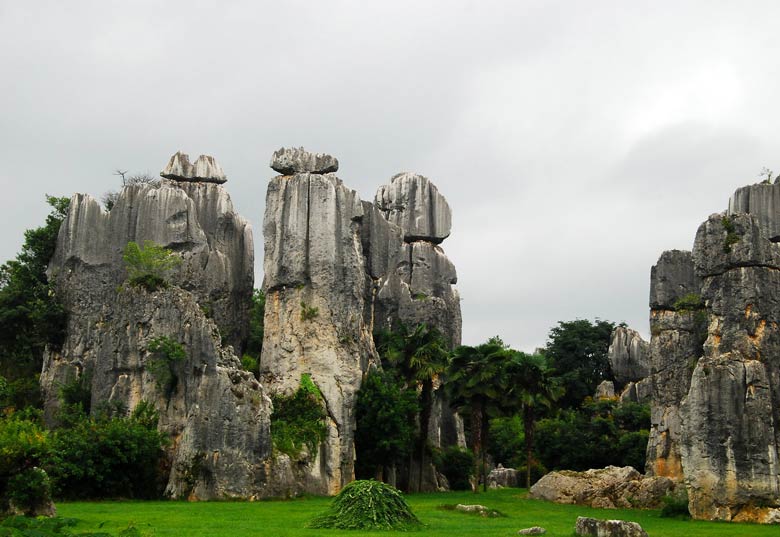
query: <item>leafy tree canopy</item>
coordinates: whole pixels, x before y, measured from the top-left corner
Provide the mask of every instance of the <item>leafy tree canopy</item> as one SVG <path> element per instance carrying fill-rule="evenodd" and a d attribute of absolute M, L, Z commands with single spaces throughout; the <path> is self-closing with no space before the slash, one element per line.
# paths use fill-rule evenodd
<path fill-rule="evenodd" d="M 559 403 L 562 407 L 569 408 L 578 406 L 587 397 L 593 395 L 599 383 L 613 378 L 607 355 L 611 335 L 616 323 L 597 319 L 593 322 L 585 319 L 578 319 L 571 321 L 562 321 L 550 331 L 549 338 L 544 353 L 551 361 L 551 365 L 562 379 L 565 393 Z"/>

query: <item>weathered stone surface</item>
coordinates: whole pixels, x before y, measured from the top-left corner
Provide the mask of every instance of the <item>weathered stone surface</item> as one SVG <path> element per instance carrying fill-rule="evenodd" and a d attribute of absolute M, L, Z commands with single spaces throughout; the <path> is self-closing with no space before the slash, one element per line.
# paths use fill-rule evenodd
<path fill-rule="evenodd" d="M 728 209 L 728 214 L 750 214 L 755 217 L 763 236 L 773 242 L 780 240 L 780 183 L 773 184 L 757 184 L 745 186 L 736 190 L 729 200 Z"/>
<path fill-rule="evenodd" d="M 595 391 L 594 398 L 599 399 L 615 399 L 615 387 L 613 382 L 608 380 L 604 380 L 597 386 Z"/>
<path fill-rule="evenodd" d="M 541 535 L 546 534 L 546 529 L 542 527 L 538 526 L 533 526 L 533 527 L 522 529 L 518 531 L 518 535 Z"/>
<path fill-rule="evenodd" d="M 255 480 L 270 452 L 269 433 L 270 401 L 252 374 L 242 370 L 240 362 L 231 349 L 222 347 L 217 326 L 205 316 L 191 293 L 175 287 L 152 293 L 130 286 L 114 292 L 113 300 L 93 305 L 79 290 L 89 283 L 88 274 L 82 267 L 81 271 L 61 272 L 58 281 L 66 307 L 70 314 L 67 339 L 61 352 L 47 355 L 41 380 L 44 391 L 48 396 L 48 411 L 60 385 L 82 376 L 90 379 L 92 409 L 104 403 L 119 403 L 130 411 L 142 401 L 152 402 L 160 416 L 159 428 L 170 437 L 172 466 L 165 494 L 173 497 L 204 499 L 262 495 L 262 484 Z M 169 392 L 159 385 L 147 366 L 153 355 L 148 348 L 150 341 L 158 337 L 168 337 L 182 344 L 187 357 L 172 370 L 177 380 Z"/>
<path fill-rule="evenodd" d="M 661 499 L 675 488 L 674 481 L 664 477 L 645 477 L 632 467 L 618 467 L 610 466 L 603 469 L 588 470 L 584 472 L 562 471 L 548 473 L 530 488 L 530 497 L 565 504 L 587 505 L 599 508 L 657 508 L 661 506 Z"/>
<path fill-rule="evenodd" d="M 701 281 L 695 272 L 691 252 L 672 250 L 663 253 L 651 271 L 650 316 L 651 341 L 650 346 L 650 364 L 651 376 L 642 382 L 651 388 L 651 425 L 646 456 L 646 474 L 667 477 L 675 481 L 683 481 L 683 472 L 679 445 L 681 434 L 679 408 L 682 398 L 687 394 L 694 365 L 703 352 L 703 346 L 707 329 L 707 312 L 702 309 L 686 309 L 676 310 L 675 306 L 682 297 L 701 294 Z"/>
<path fill-rule="evenodd" d="M 650 372 L 650 346 L 637 331 L 623 326 L 618 326 L 613 331 L 608 352 L 608 357 L 615 380 L 621 385 L 631 382 L 637 382 L 649 376 Z"/>
<path fill-rule="evenodd" d="M 336 158 L 323 153 L 311 153 L 301 148 L 282 148 L 274 152 L 271 159 L 270 167 L 282 175 L 288 176 L 303 173 L 325 174 L 338 171 L 339 164 Z"/>
<path fill-rule="evenodd" d="M 620 393 L 619 398 L 620 402 L 631 402 L 643 404 L 650 404 L 653 396 L 653 379 L 649 377 L 637 382 L 629 382 Z"/>
<path fill-rule="evenodd" d="M 198 302 L 214 319 L 226 341 L 240 354 L 247 336 L 249 311 L 254 279 L 254 250 L 251 225 L 233 210 L 231 199 L 224 188 L 216 184 L 163 181 L 160 185 L 134 185 L 125 187 L 110 212 L 104 211 L 96 200 L 88 195 L 78 194 L 71 199 L 68 217 L 62 225 L 55 254 L 50 264 L 50 276 L 56 279 L 59 273 L 86 269 L 95 280 L 93 285 L 85 284 L 75 292 L 91 297 L 97 308 L 102 301 L 110 301 L 112 292 L 126 280 L 126 272 L 122 254 L 129 241 L 140 243 L 150 240 L 176 252 L 184 261 L 170 276 L 171 283 L 192 292 Z"/>
<path fill-rule="evenodd" d="M 360 226 L 363 215 L 363 206 L 355 191 L 347 189 L 336 176 L 302 173 L 290 177 L 280 176 L 271 180 L 268 187 L 264 224 L 265 250 L 263 287 L 266 293 L 265 326 L 261 370 L 265 386 L 272 392 L 290 393 L 298 388 L 302 374 L 309 374 L 322 392 L 328 415 L 329 437 L 321 447 L 308 482 L 304 483 L 305 492 L 333 494 L 354 478 L 354 403 L 363 375 L 377 358 L 365 312 L 366 280 Z"/>
<path fill-rule="evenodd" d="M 226 182 L 227 178 L 223 170 L 214 157 L 206 155 L 200 155 L 194 164 L 190 163 L 188 155 L 181 152 L 178 152 L 171 157 L 169 162 L 160 174 L 162 177 L 176 181 L 193 182 L 201 182 L 222 184 Z"/>
<path fill-rule="evenodd" d="M 698 293 L 700 288 L 700 280 L 695 273 L 692 255 L 689 251 L 672 250 L 663 252 L 658 261 L 651 269 L 650 300 L 650 308 L 655 310 L 664 309 L 673 309 L 676 301 L 691 293 Z"/>
<path fill-rule="evenodd" d="M 234 348 L 240 352 L 246 338 L 253 283 L 253 244 L 250 224 L 234 212 L 228 195 L 220 184 L 164 181 L 157 185 L 143 184 L 124 187 L 110 212 L 103 211 L 97 201 L 86 195 L 74 195 L 59 234 L 56 250 L 47 271 L 68 314 L 67 336 L 61 349 L 47 353 L 41 377 L 47 419 L 52 422 L 59 406 L 59 387 L 78 378 L 88 379 L 93 410 L 106 403 L 115 403 L 131 411 L 142 399 L 153 404 L 160 414 L 159 428 L 171 438 L 169 453 L 171 465 L 166 492 L 173 497 L 210 498 L 263 496 L 264 490 L 263 468 L 270 452 L 269 433 L 270 401 L 255 378 L 242 368 Z M 122 254 L 127 243 L 150 241 L 170 248 L 183 262 L 170 276 L 171 287 L 151 293 L 128 285 Z M 152 355 L 148 349 L 151 339 L 164 336 L 182 344 L 187 358 L 171 370 L 177 381 L 163 390 L 147 367 Z"/>
<path fill-rule="evenodd" d="M 388 221 L 399 226 L 403 231 L 406 242 L 426 241 L 438 244 L 448 237 L 451 231 L 451 210 L 445 198 L 439 193 L 437 188 L 426 177 L 416 174 L 406 172 L 398 174 L 392 178 L 390 184 L 380 187 L 376 194 L 374 203 L 377 208 L 384 213 Z"/>
<path fill-rule="evenodd" d="M 648 537 L 648 535 L 638 523 L 634 522 L 618 520 L 602 520 L 586 517 L 578 517 L 575 526 L 575 534 L 579 536 L 600 537 Z"/>
<path fill-rule="evenodd" d="M 516 469 L 510 468 L 504 468 L 500 463 L 498 467 L 493 469 L 488 475 L 487 479 L 489 488 L 518 487 L 518 473 Z"/>
<path fill-rule="evenodd" d="M 695 518 L 762 521 L 772 517 L 770 511 L 780 509 L 780 470 L 778 466 L 780 395 L 780 327 L 780 263 L 780 247 L 767 239 L 756 218 L 749 215 L 735 214 L 726 219 L 721 215 L 714 215 L 701 225 L 697 234 L 693 255 L 697 272 L 703 276 L 702 295 L 706 302 L 709 316 L 709 328 L 703 356 L 696 364 L 689 391 L 680 408 L 682 435 L 681 445 L 682 463 L 690 498 L 689 510 Z"/>

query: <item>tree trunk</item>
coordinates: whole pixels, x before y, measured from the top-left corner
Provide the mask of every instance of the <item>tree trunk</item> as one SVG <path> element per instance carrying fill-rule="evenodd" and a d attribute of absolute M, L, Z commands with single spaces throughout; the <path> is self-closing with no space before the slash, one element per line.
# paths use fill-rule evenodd
<path fill-rule="evenodd" d="M 489 420 L 483 404 L 482 407 L 482 411 L 483 415 L 481 420 L 482 434 L 481 432 L 482 442 L 481 464 L 482 468 L 483 491 L 487 493 L 487 484 L 486 461 L 486 455 L 488 442 L 489 428 Z"/>
<path fill-rule="evenodd" d="M 523 410 L 523 419 L 525 440 L 526 458 L 526 488 L 530 490 L 531 482 L 531 467 L 533 463 L 533 445 L 535 424 L 533 408 L 529 405 L 524 405 Z"/>
<path fill-rule="evenodd" d="M 432 398 L 433 384 L 432 380 L 426 380 L 422 382 L 421 402 L 420 425 L 420 433 L 418 450 L 420 467 L 419 472 L 418 491 L 422 491 L 425 457 L 425 453 L 428 436 L 428 429 L 432 408 Z"/>
<path fill-rule="evenodd" d="M 472 408 L 472 420 L 473 448 L 475 456 L 475 476 L 477 480 L 474 487 L 474 492 L 478 494 L 479 486 L 479 480 L 484 472 L 483 443 L 482 432 L 483 434 L 483 404 L 475 404 Z"/>

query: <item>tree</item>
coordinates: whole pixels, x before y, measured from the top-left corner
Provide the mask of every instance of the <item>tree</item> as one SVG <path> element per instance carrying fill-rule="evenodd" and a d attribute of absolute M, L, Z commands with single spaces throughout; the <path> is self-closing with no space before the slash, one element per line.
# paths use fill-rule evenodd
<path fill-rule="evenodd" d="M 550 363 L 561 378 L 566 393 L 558 403 L 565 408 L 577 407 L 585 398 L 594 394 L 596 388 L 601 381 L 613 379 L 607 354 L 614 323 L 597 319 L 593 324 L 589 320 L 580 319 L 566 322 L 562 321 L 551 330 L 544 354 L 550 359 Z"/>
<path fill-rule="evenodd" d="M 530 355 L 522 352 L 514 351 L 510 360 L 505 369 L 506 378 L 509 388 L 505 394 L 506 404 L 520 409 L 524 430 L 524 438 L 526 454 L 526 488 L 530 488 L 535 426 L 542 410 L 550 407 L 563 393 L 558 379 L 553 376 L 553 370 L 549 367 L 546 357 L 538 354 Z"/>
<path fill-rule="evenodd" d="M 394 466 L 410 455 L 414 437 L 414 418 L 420 410 L 416 390 L 404 386 L 402 381 L 388 371 L 370 373 L 364 381 L 357 396 L 355 441 L 357 457 L 357 472 L 359 479 L 374 477 L 382 481 L 384 468 Z"/>
<path fill-rule="evenodd" d="M 421 323 L 412 329 L 401 325 L 397 331 L 383 334 L 380 338 L 379 349 L 384 360 L 391 366 L 395 367 L 406 381 L 420 386 L 420 402 L 418 452 L 420 464 L 418 486 L 422 485 L 422 478 L 425 461 L 425 451 L 427 443 L 427 435 L 433 403 L 433 382 L 445 369 L 450 356 L 443 338 L 437 330 Z M 410 463 L 409 485 L 411 489 L 411 465 Z"/>
<path fill-rule="evenodd" d="M 0 373 L 8 379 L 9 397 L 19 404 L 36 404 L 39 398 L 36 375 L 41 370 L 44 350 L 47 345 L 58 347 L 64 340 L 67 317 L 53 286 L 48 280 L 46 273 L 47 266 L 55 251 L 59 228 L 67 213 L 70 199 L 47 196 L 46 201 L 52 208 L 43 226 L 25 231 L 25 240 L 21 251 L 14 260 L 9 261 L 0 266 L 0 325 L 3 329 L 0 333 Z"/>
<path fill-rule="evenodd" d="M 461 346 L 456 349 L 448 366 L 446 388 L 452 406 L 460 412 L 469 414 L 471 419 L 472 445 L 480 465 L 478 474 L 482 480 L 484 491 L 487 487 L 486 468 L 486 455 L 489 431 L 489 419 L 504 414 L 506 403 L 502 395 L 508 389 L 505 368 L 513 353 L 497 336 L 476 347 Z"/>
<path fill-rule="evenodd" d="M 168 285 L 167 280 L 170 272 L 181 264 L 182 259 L 169 250 L 147 239 L 141 248 L 136 242 L 130 242 L 126 245 L 123 256 L 128 274 L 129 282 L 134 285 L 143 287 L 149 291 L 153 291 L 157 289 Z"/>

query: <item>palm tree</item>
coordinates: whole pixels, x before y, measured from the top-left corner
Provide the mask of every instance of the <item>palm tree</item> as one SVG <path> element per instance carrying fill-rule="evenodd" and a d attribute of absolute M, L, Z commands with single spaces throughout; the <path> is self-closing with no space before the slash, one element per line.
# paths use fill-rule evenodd
<path fill-rule="evenodd" d="M 549 408 L 564 392 L 557 379 L 553 376 L 554 372 L 545 356 L 538 354 L 531 355 L 513 350 L 511 359 L 507 365 L 506 370 L 507 380 L 509 387 L 505 394 L 506 405 L 515 407 L 520 410 L 524 428 L 526 459 L 526 488 L 530 488 L 531 482 L 531 468 L 533 461 L 533 445 L 536 422 L 544 408 Z"/>
<path fill-rule="evenodd" d="M 449 357 L 449 352 L 442 336 L 435 328 L 430 328 L 423 323 L 410 330 L 402 324 L 395 333 L 383 335 L 380 352 L 389 363 L 398 368 L 405 379 L 420 386 L 420 405 L 418 450 L 420 465 L 419 470 L 418 491 L 421 487 L 425 460 L 425 452 L 428 430 L 433 403 L 433 381 L 445 370 Z M 409 487 L 411 490 L 411 463 L 409 473 Z"/>
<path fill-rule="evenodd" d="M 478 474 L 483 483 L 483 490 L 487 490 L 486 467 L 486 456 L 490 419 L 504 414 L 505 404 L 503 395 L 508 388 L 504 370 L 513 353 L 497 336 L 476 347 L 461 346 L 456 349 L 448 367 L 446 388 L 452 406 L 460 412 L 469 412 L 471 417 L 472 444 L 479 466 Z"/>

